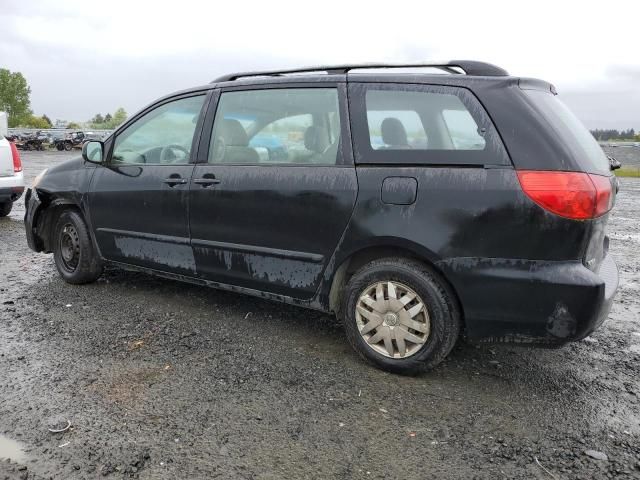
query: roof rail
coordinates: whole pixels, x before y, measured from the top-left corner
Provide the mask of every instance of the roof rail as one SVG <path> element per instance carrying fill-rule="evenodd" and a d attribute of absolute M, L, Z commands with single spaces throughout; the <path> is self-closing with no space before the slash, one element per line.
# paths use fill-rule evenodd
<path fill-rule="evenodd" d="M 349 71 L 359 69 L 384 69 L 426 67 L 439 69 L 454 74 L 461 74 L 456 68 L 462 70 L 466 75 L 483 76 L 507 76 L 509 72 L 499 67 L 488 63 L 469 60 L 454 60 L 443 63 L 411 63 L 393 64 L 383 63 L 353 64 L 326 66 L 318 66 L 280 70 L 274 70 L 232 73 L 216 78 L 212 83 L 216 83 L 236 80 L 241 78 L 263 76 L 278 76 L 290 74 L 322 72 L 329 74 L 347 74 Z"/>

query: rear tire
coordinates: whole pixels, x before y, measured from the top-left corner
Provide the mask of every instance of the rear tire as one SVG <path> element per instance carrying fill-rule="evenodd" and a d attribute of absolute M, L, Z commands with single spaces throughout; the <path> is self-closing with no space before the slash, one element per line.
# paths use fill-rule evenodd
<path fill-rule="evenodd" d="M 73 146 L 71 142 L 65 142 L 64 146 L 64 150 L 67 151 L 71 151 L 73 147 Z"/>
<path fill-rule="evenodd" d="M 461 315 L 455 295 L 445 281 L 425 264 L 414 260 L 399 258 L 386 258 L 371 262 L 360 269 L 351 277 L 346 287 L 341 308 L 341 315 L 348 340 L 354 349 L 367 361 L 377 367 L 390 372 L 411 375 L 432 369 L 449 354 L 459 337 L 461 326 Z"/>
<path fill-rule="evenodd" d="M 5 217 L 9 215 L 11 211 L 13 206 L 13 202 L 9 201 L 4 203 L 0 203 L 0 217 Z"/>
<path fill-rule="evenodd" d="M 65 210 L 59 217 L 54 230 L 53 244 L 54 260 L 60 276 L 67 282 L 73 284 L 84 284 L 93 282 L 99 278 L 103 270 L 103 265 L 96 253 L 91 240 L 88 229 L 81 215 L 76 210 Z"/>

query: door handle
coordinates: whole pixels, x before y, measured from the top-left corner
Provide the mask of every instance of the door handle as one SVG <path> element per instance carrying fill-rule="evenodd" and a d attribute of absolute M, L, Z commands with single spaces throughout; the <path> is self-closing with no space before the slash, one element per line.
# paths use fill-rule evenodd
<path fill-rule="evenodd" d="M 169 187 L 173 187 L 177 185 L 184 184 L 188 183 L 188 180 L 183 178 L 176 174 L 174 174 L 164 180 L 163 183 L 167 184 Z"/>
<path fill-rule="evenodd" d="M 196 184 L 200 185 L 204 188 L 206 188 L 212 185 L 219 184 L 220 180 L 215 178 L 215 176 L 211 174 L 205 174 L 202 178 L 198 178 L 193 180 L 193 183 Z"/>

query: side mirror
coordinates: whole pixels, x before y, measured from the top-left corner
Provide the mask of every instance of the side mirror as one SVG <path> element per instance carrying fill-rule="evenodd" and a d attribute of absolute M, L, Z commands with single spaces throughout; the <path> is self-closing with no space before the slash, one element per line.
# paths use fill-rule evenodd
<path fill-rule="evenodd" d="M 610 166 L 610 170 L 612 171 L 618 169 L 620 169 L 622 165 L 618 160 L 611 156 L 608 156 L 608 158 Z"/>
<path fill-rule="evenodd" d="M 103 153 L 104 147 L 103 142 L 97 141 L 88 141 L 83 144 L 82 151 L 82 156 L 84 160 L 88 162 L 97 164 L 101 164 L 103 160 Z"/>

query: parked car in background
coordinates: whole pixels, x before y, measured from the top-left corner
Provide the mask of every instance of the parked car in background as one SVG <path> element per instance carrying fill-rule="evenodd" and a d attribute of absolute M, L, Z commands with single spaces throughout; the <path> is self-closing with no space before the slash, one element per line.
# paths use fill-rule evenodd
<path fill-rule="evenodd" d="M 54 147 L 59 151 L 71 151 L 72 149 L 77 147 L 80 148 L 86 139 L 86 134 L 81 131 L 77 131 L 66 134 L 63 138 L 54 140 Z"/>
<path fill-rule="evenodd" d="M 21 161 L 17 148 L 13 142 L 9 142 L 5 136 L 8 134 L 7 121 L 7 116 L 5 112 L 0 112 L 0 217 L 5 217 L 11 212 L 14 202 L 20 198 L 24 190 L 24 182 Z"/>
<path fill-rule="evenodd" d="M 282 161 L 286 161 L 287 157 L 288 157 L 287 146 L 284 141 L 275 135 L 261 134 L 252 137 L 249 144 L 252 148 L 258 149 L 262 148 L 266 150 L 268 155 L 268 160 L 277 163 Z"/>
<path fill-rule="evenodd" d="M 558 98 L 554 86 L 544 81 L 510 76 L 501 68 L 480 62 L 456 61 L 428 66 L 448 74 L 401 73 L 386 65 L 366 65 L 386 72 L 357 72 L 362 66 L 349 65 L 226 75 L 207 85 L 165 96 L 135 115 L 103 142 L 85 142 L 82 157 L 52 167 L 38 176 L 27 195 L 25 223 L 28 245 L 35 251 L 52 252 L 58 272 L 65 281 L 76 284 L 96 281 L 106 264 L 334 313 L 342 320 L 348 341 L 365 360 L 392 372 L 413 373 L 434 367 L 446 357 L 461 336 L 471 341 L 557 345 L 586 338 L 607 318 L 618 284 L 618 270 L 608 250 L 607 221 L 617 193 L 608 159 L 596 141 Z M 268 136 L 284 144 L 275 161 L 266 153 Z"/>

